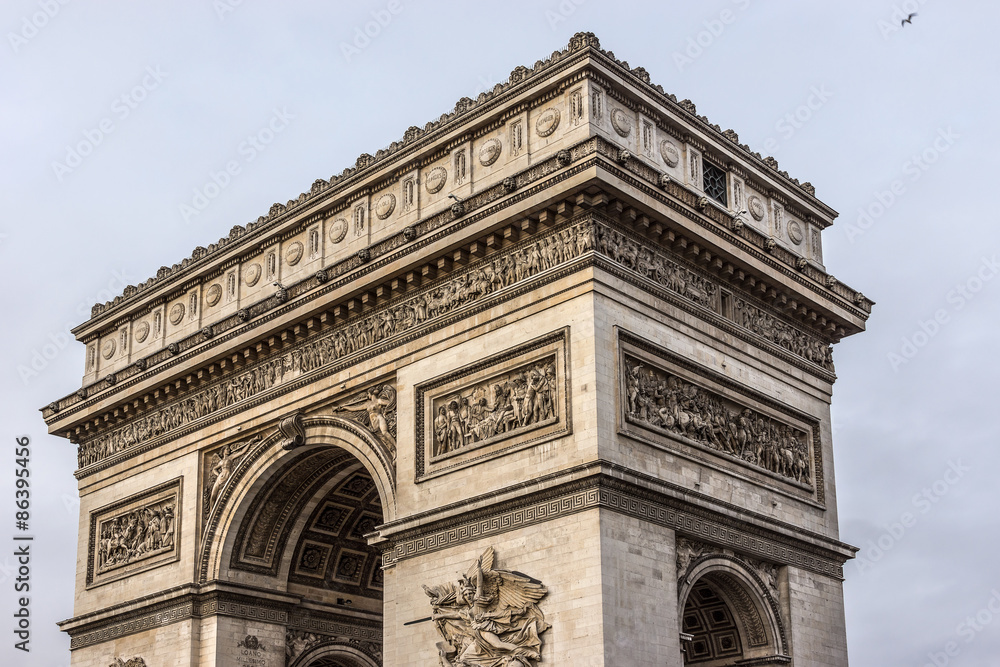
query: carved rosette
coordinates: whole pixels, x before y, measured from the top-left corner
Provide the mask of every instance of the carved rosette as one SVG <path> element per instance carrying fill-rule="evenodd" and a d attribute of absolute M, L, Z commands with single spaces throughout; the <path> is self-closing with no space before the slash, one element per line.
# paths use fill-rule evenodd
<path fill-rule="evenodd" d="M 457 582 L 422 587 L 430 599 L 432 616 L 441 639 L 436 645 L 441 667 L 496 667 L 500 665 L 535 667 L 542 658 L 542 634 L 550 628 L 537 604 L 547 595 L 547 588 L 536 580 L 522 574 L 498 568 L 494 548 L 490 546 Z M 481 632 L 488 627 L 490 632 Z"/>

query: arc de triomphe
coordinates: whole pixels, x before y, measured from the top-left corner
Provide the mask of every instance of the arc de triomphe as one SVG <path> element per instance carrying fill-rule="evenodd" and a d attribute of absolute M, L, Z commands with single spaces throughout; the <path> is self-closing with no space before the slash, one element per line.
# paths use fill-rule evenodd
<path fill-rule="evenodd" d="M 602 48 L 593 34 L 579 33 L 568 46 L 448 113 L 299 195 L 102 305 L 73 333 L 87 347 L 83 388 L 43 409 L 50 431 L 78 444 L 81 505 L 75 611 L 61 627 L 71 635 L 73 667 L 194 665 L 319 666 L 752 665 L 847 665 L 841 566 L 856 550 L 839 541 L 829 407 L 834 379 L 831 344 L 862 330 L 873 303 L 826 272 L 820 235 L 837 214 L 802 184 L 664 90 Z"/>

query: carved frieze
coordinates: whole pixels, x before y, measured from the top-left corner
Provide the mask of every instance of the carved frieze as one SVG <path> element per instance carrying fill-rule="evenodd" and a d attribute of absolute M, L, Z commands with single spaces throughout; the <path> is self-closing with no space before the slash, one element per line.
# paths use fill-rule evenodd
<path fill-rule="evenodd" d="M 497 568 L 494 547 L 489 547 L 457 582 L 423 588 L 430 599 L 432 618 L 442 639 L 437 645 L 440 667 L 495 667 L 499 665 L 514 667 L 535 667 L 542 658 L 542 634 L 550 628 L 537 604 L 547 595 L 547 588 L 536 580 L 520 573 Z"/>
<path fill-rule="evenodd" d="M 469 366 L 457 370 L 416 387 L 417 413 L 417 480 L 443 473 L 550 438 L 567 434 L 569 427 L 569 398 L 567 394 L 566 330 L 562 330 Z"/>
<path fill-rule="evenodd" d="M 176 561 L 179 555 L 181 479 L 179 478 L 97 510 L 91 514 L 87 577 L 87 585 L 101 585 L 167 563 Z"/>
<path fill-rule="evenodd" d="M 330 333 L 303 344 L 279 356 L 259 362 L 246 370 L 223 379 L 173 403 L 150 412 L 117 429 L 80 445 L 79 462 L 81 467 L 94 463 L 260 393 L 436 319 L 444 317 L 456 310 L 554 266 L 568 261 L 594 248 L 594 224 L 588 221 L 557 230 L 547 236 L 514 246 L 509 250 L 472 265 L 466 272 L 339 327 Z"/>
<path fill-rule="evenodd" d="M 719 290 L 715 280 L 696 271 L 642 241 L 607 224 L 587 220 L 531 238 L 480 261 L 438 283 L 343 324 L 281 354 L 260 361 L 163 406 L 151 410 L 124 425 L 80 444 L 79 463 L 83 468 L 283 384 L 418 327 L 425 326 L 477 301 L 593 250 L 680 296 L 687 301 L 720 313 Z M 748 299 L 735 298 L 734 323 L 824 368 L 833 369 L 829 345 L 753 305 Z M 183 315 L 183 304 L 173 306 Z"/>
<path fill-rule="evenodd" d="M 810 433 L 760 410 L 755 409 L 653 364 L 648 360 L 623 353 L 624 388 L 623 404 L 625 421 L 653 431 L 670 435 L 746 465 L 762 468 L 790 481 L 811 486 L 811 454 Z"/>
<path fill-rule="evenodd" d="M 377 664 L 382 664 L 382 647 L 380 643 L 372 641 L 368 641 L 351 636 L 326 634 L 295 628 L 287 628 L 285 642 L 285 664 L 289 667 L 300 667 L 296 661 L 303 655 L 317 648 L 329 646 L 344 646 L 353 648 L 363 653 L 374 660 Z"/>

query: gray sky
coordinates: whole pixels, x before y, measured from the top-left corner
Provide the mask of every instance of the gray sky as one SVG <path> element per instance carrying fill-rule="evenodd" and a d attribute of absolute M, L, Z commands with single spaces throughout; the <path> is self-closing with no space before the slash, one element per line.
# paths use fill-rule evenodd
<path fill-rule="evenodd" d="M 11 649 L 12 557 L 0 555 L 0 662 L 29 665 L 68 665 L 68 641 L 53 624 L 72 615 L 77 519 L 74 447 L 46 435 L 37 408 L 79 387 L 84 347 L 67 341 L 69 328 L 87 318 L 92 302 L 105 300 L 247 222 L 376 150 L 502 80 L 518 65 L 529 65 L 564 47 L 573 32 L 590 29 L 619 58 L 644 67 L 667 91 L 695 101 L 700 112 L 763 154 L 773 154 L 792 176 L 813 182 L 820 198 L 842 214 L 824 235 L 827 269 L 877 302 L 868 331 L 836 345 L 835 450 L 843 540 L 862 547 L 862 561 L 846 565 L 848 639 L 853 664 L 896 667 L 932 664 L 929 654 L 952 665 L 1000 665 L 1000 621 L 987 608 L 1000 609 L 998 498 L 997 341 L 1000 239 L 997 208 L 984 200 L 996 187 L 1000 5 L 986 2 L 921 2 L 911 25 L 897 31 L 902 0 L 778 3 L 749 0 L 688 3 L 599 1 L 456 3 L 399 0 L 399 9 L 363 48 L 343 49 L 390 2 L 106 2 L 7 0 L 0 7 L 0 157 L 0 274 L 4 287 L 0 413 L 8 446 L 0 460 L 0 524 L 13 526 L 13 437 L 28 433 L 33 441 L 33 651 L 29 656 Z M 196 216 L 182 208 L 232 159 L 241 170 Z M 253 160 L 240 144 L 279 113 L 288 123 Z M 8 554 L 13 528 L 0 528 L 0 554 Z M 67 158 L 67 146 L 94 144 L 86 156 Z"/>

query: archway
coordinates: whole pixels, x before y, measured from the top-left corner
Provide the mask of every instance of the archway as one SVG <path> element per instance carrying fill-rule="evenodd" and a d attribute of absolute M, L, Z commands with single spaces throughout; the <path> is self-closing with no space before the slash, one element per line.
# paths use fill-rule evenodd
<path fill-rule="evenodd" d="M 382 661 L 382 550 L 368 544 L 367 536 L 394 514 L 393 490 L 385 453 L 376 439 L 355 424 L 334 418 L 305 418 L 296 425 L 299 437 L 289 439 L 283 431 L 248 447 L 206 517 L 201 568 L 202 582 L 221 582 L 279 594 L 283 604 L 283 621 L 287 664 L 350 667 L 377 667 Z"/>
<path fill-rule="evenodd" d="M 750 663 L 757 665 L 787 664 L 790 660 L 784 628 L 776 601 L 758 576 L 737 559 L 721 555 L 705 556 L 695 562 L 680 582 L 680 613 L 684 664 L 702 667 L 727 667 Z"/>

